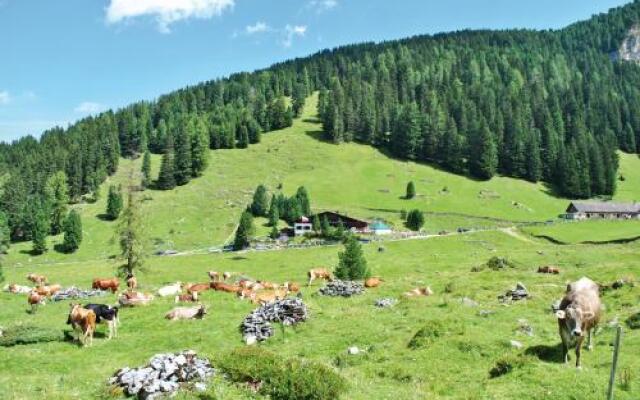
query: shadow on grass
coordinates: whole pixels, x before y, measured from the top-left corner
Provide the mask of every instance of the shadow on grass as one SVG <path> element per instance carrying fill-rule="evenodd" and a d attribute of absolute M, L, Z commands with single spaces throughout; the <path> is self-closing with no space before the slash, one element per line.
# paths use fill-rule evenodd
<path fill-rule="evenodd" d="M 540 360 L 545 362 L 556 363 L 563 363 L 562 354 L 562 346 L 559 342 L 558 344 L 552 346 L 544 345 L 539 345 L 528 347 L 525 351 L 525 355 L 531 355 L 536 357 Z"/>
<path fill-rule="evenodd" d="M 248 257 L 240 256 L 233 256 L 235 257 L 231 257 L 230 259 L 236 261 L 241 261 L 250 259 Z"/>
<path fill-rule="evenodd" d="M 102 213 L 95 216 L 99 219 L 99 220 L 104 221 L 110 222 L 114 220 L 110 218 L 108 214 L 104 213 Z"/>
<path fill-rule="evenodd" d="M 32 249 L 28 250 L 24 249 L 19 251 L 21 255 L 22 254 L 32 256 L 39 256 L 45 254 L 43 253 L 37 252 Z"/>

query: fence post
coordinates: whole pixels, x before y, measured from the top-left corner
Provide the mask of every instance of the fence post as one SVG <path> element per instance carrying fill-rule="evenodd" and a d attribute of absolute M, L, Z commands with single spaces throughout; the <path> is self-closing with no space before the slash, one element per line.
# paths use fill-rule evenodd
<path fill-rule="evenodd" d="M 607 400 L 613 400 L 614 396 L 614 390 L 616 374 L 617 365 L 620 345 L 622 333 L 622 326 L 617 327 L 616 337 L 614 345 L 613 359 L 608 389 Z"/>

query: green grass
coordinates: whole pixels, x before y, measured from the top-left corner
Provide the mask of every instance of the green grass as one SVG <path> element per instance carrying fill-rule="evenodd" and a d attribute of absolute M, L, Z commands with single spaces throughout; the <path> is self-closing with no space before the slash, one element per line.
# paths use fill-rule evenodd
<path fill-rule="evenodd" d="M 316 296 L 317 286 L 303 292 L 311 313 L 309 321 L 275 336 L 262 346 L 283 357 L 310 360 L 334 368 L 350 385 L 344 399 L 603 399 L 611 361 L 610 343 L 615 332 L 605 324 L 616 318 L 621 322 L 638 312 L 638 287 L 606 293 L 603 331 L 597 336 L 595 352 L 584 352 L 583 372 L 559 363 L 557 325 L 549 306 L 562 295 L 566 282 L 585 276 L 608 284 L 621 276 L 636 275 L 640 244 L 556 246 L 511 229 L 386 243 L 381 253 L 375 243 L 363 247 L 373 274 L 385 278 L 381 287 L 349 299 Z M 374 148 L 357 144 L 333 145 L 318 140 L 319 124 L 313 120 L 315 96 L 292 128 L 263 135 L 263 142 L 246 150 L 212 151 L 211 164 L 204 176 L 171 192 L 144 191 L 145 234 L 149 239 L 149 250 L 172 248 L 188 252 L 184 256 L 147 258 L 147 272 L 138 275 L 142 291 L 153 291 L 168 281 L 205 282 L 208 270 L 241 272 L 263 280 L 304 282 L 308 268 L 319 266 L 335 267 L 341 247 L 230 254 L 206 254 L 206 249 L 226 242 L 258 183 L 265 183 L 272 190 L 281 183 L 286 194 L 292 194 L 300 184 L 308 188 L 315 209 L 339 210 L 363 218 L 383 218 L 400 228 L 399 210 L 418 208 L 428 213 L 426 229 L 431 232 L 459 227 L 509 227 L 518 221 L 545 221 L 563 212 L 569 201 L 551 196 L 544 186 L 501 177 L 483 183 L 418 164 L 390 159 Z M 122 309 L 120 337 L 108 342 L 98 335 L 92 348 L 82 349 L 68 342 L 52 342 L 0 349 L 0 397 L 10 399 L 77 399 L 110 397 L 104 382 L 120 367 L 144 365 L 153 354 L 192 348 L 214 360 L 243 345 L 237 325 L 254 307 L 227 294 L 210 292 L 201 296 L 210 311 L 203 321 L 168 322 L 162 316 L 174 306 L 170 299 L 158 299 L 146 308 Z M 78 253 L 67 255 L 51 251 L 39 257 L 29 256 L 30 243 L 13 245 L 4 265 L 7 283 L 27 284 L 25 277 L 30 271 L 47 275 L 51 282 L 88 288 L 93 278 L 115 274 L 117 247 L 112 241 L 115 223 L 101 220 L 108 184 L 123 182 L 129 168 L 139 168 L 139 161 L 122 161 L 120 171 L 102 187 L 103 198 L 94 204 L 76 205 L 83 218 L 84 241 Z M 25 296 L 0 293 L 0 326 L 7 327 L 20 323 L 66 330 L 67 302 L 46 304 L 31 316 Z M 640 386 L 640 331 L 626 331 L 619 370 L 631 370 L 631 391 L 617 391 L 616 399 L 635 400 Z M 606 238 L 627 235 L 635 226 L 622 224 L 614 226 L 563 224 L 539 229 L 557 229 L 561 238 Z M 640 162 L 636 156 L 621 155 L 621 169 L 627 179 L 619 184 L 619 199 L 634 199 L 640 188 Z M 403 299 L 392 309 L 375 309 L 374 300 L 384 297 L 400 297 L 402 292 L 429 284 L 436 294 L 430 298 Z M 217 399 L 261 398 L 221 378 L 216 378 L 208 394 Z M 527 285 L 533 298 L 507 307 L 499 305 L 497 297 L 520 281 Z M 442 321 L 438 330 L 456 335 L 431 335 L 426 343 L 412 350 L 408 343 L 431 321 Z M 494 256 L 508 258 L 517 268 L 469 272 Z M 513 370 L 492 380 L 488 372 L 502 361 L 515 360 Z M 538 265 L 560 265 L 562 275 L 535 274 Z M 418 197 L 409 201 L 402 199 L 407 181 L 415 181 Z M 526 319 L 535 330 L 532 338 L 518 333 L 519 319 Z M 347 356 L 346 348 L 354 345 L 366 350 L 362 355 Z M 466 296 L 479 303 L 478 307 L 465 307 L 459 300 Z M 256 221 L 259 235 L 269 233 L 261 218 Z M 510 348 L 511 339 L 523 342 L 523 351 Z M 153 157 L 153 170 L 157 173 L 159 157 Z M 115 295 L 99 301 L 115 303 Z M 493 312 L 487 316 L 479 316 L 480 309 Z M 51 249 L 61 237 L 50 238 Z M 195 398 L 187 392 L 178 398 Z"/>
<path fill-rule="evenodd" d="M 549 225 L 535 226 L 524 228 L 524 231 L 535 236 L 551 238 L 556 241 L 568 244 L 574 244 L 588 242 L 600 243 L 605 242 L 630 240 L 640 238 L 640 220 L 621 221 L 617 220 L 591 220 L 589 221 L 576 221 L 560 223 Z"/>

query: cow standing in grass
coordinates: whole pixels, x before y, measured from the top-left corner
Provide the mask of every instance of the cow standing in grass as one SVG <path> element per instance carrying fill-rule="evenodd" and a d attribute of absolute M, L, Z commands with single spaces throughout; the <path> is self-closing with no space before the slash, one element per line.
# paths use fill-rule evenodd
<path fill-rule="evenodd" d="M 588 350 L 592 350 L 592 334 L 600 319 L 602 308 L 599 296 L 599 288 L 596 283 L 584 277 L 579 280 L 568 285 L 565 297 L 561 301 L 559 308 L 556 312 L 559 328 L 559 332 L 562 341 L 563 357 L 565 363 L 569 362 L 569 348 L 575 345 L 576 361 L 576 367 L 581 369 L 581 348 L 586 334 L 588 338 L 587 343 Z"/>
<path fill-rule="evenodd" d="M 70 304 L 70 312 L 68 318 L 67 323 L 71 325 L 74 330 L 78 332 L 78 340 L 83 346 L 87 346 L 87 339 L 90 347 L 92 345 L 93 335 L 95 331 L 96 321 L 96 315 L 94 311 L 85 309 L 79 304 Z"/>
<path fill-rule="evenodd" d="M 93 280 L 92 285 L 92 289 L 106 290 L 110 290 L 114 293 L 116 293 L 119 287 L 119 282 L 118 278 L 113 278 L 105 279 L 97 278 Z"/>
<path fill-rule="evenodd" d="M 316 268 L 309 270 L 307 274 L 308 276 L 308 286 L 310 286 L 313 281 L 317 279 L 322 279 L 328 281 L 332 281 L 333 279 L 331 272 L 324 268 Z"/>
<path fill-rule="evenodd" d="M 119 308 L 103 304 L 86 304 L 83 309 L 91 310 L 95 313 L 96 317 L 96 324 L 105 323 L 108 328 L 108 340 L 114 337 L 117 337 L 117 332 L 119 323 L 120 323 L 118 314 Z"/>

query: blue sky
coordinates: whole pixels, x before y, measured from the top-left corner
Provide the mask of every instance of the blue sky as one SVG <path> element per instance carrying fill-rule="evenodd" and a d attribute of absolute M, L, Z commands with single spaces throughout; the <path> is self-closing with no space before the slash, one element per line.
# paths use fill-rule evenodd
<path fill-rule="evenodd" d="M 45 129 L 57 124 L 62 125 L 107 108 L 117 108 L 141 99 L 154 99 L 159 95 L 187 85 L 237 72 L 265 67 L 275 62 L 312 53 L 324 48 L 364 41 L 378 41 L 425 33 L 433 33 L 469 28 L 558 28 L 627 2 L 623 0 L 235 0 L 0 0 L 0 140 L 8 141 L 27 134 L 38 135 Z"/>

